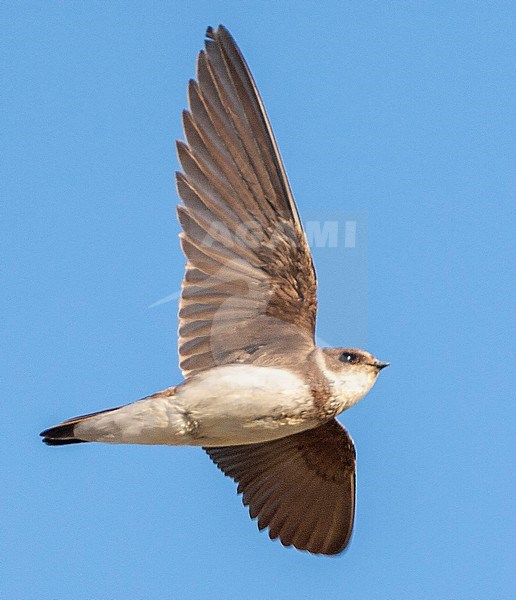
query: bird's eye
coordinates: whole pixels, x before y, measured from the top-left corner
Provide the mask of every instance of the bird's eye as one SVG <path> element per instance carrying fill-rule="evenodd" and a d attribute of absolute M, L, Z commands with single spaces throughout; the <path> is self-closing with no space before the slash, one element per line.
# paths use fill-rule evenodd
<path fill-rule="evenodd" d="M 345 352 L 340 355 L 339 360 L 342 362 L 352 364 L 356 364 L 360 361 L 360 357 L 356 354 L 351 352 Z"/>

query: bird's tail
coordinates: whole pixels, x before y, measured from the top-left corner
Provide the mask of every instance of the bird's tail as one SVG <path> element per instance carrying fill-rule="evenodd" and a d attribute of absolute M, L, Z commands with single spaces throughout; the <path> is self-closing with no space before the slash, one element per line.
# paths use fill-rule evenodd
<path fill-rule="evenodd" d="M 96 412 L 89 414 L 76 417 L 63 422 L 40 433 L 43 438 L 43 442 L 50 446 L 67 445 L 69 444 L 84 443 L 89 440 L 80 439 L 74 435 L 74 430 L 77 423 L 85 421 L 92 417 L 105 413 L 111 412 L 118 409 L 114 408 Z"/>

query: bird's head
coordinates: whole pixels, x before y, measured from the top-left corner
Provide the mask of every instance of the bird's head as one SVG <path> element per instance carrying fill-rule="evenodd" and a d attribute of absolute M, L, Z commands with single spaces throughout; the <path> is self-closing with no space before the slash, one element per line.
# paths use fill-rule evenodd
<path fill-rule="evenodd" d="M 371 373 L 376 377 L 381 370 L 391 363 L 381 361 L 376 358 L 369 352 L 355 348 L 322 348 L 327 366 L 336 370 L 361 371 Z"/>
<path fill-rule="evenodd" d="M 351 405 L 359 401 L 373 386 L 380 371 L 390 363 L 380 361 L 367 351 L 354 348 L 321 348 L 321 356 L 322 362 L 321 366 L 327 377 L 332 383 L 337 392 L 350 400 L 345 401 Z"/>

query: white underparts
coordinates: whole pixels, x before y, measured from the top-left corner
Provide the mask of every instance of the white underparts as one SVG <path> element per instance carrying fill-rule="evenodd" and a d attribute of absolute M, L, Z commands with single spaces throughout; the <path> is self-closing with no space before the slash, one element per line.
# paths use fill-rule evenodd
<path fill-rule="evenodd" d="M 315 426 L 318 422 L 314 419 L 312 399 L 310 389 L 300 377 L 282 369 L 244 365 L 229 365 L 211 369 L 188 380 L 176 388 L 174 395 L 167 391 L 125 406 L 117 410 L 95 416 L 76 424 L 74 432 L 75 436 L 83 440 L 111 443 L 184 445 L 214 446 L 243 444 L 277 439 Z"/>
<path fill-rule="evenodd" d="M 285 369 L 235 364 L 214 368 L 198 374 L 180 385 L 118 409 L 87 418 L 75 425 L 74 434 L 79 439 L 109 443 L 212 446 L 236 445 L 267 441 L 284 437 L 320 425 L 320 415 L 315 408 L 310 385 L 301 376 Z M 325 365 L 324 356 L 316 358 L 330 385 L 331 393 L 330 403 L 333 414 L 337 414 L 358 402 L 373 385 L 376 376 L 352 369 L 334 372 Z"/>

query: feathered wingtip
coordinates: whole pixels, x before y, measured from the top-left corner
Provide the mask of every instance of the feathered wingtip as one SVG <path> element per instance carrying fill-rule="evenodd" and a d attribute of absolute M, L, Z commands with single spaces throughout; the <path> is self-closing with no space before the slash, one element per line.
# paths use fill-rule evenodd
<path fill-rule="evenodd" d="M 215 34 L 214 30 L 212 26 L 208 26 L 206 30 L 205 37 L 209 39 L 214 39 L 214 34 Z"/>
<path fill-rule="evenodd" d="M 211 40 L 215 40 L 217 36 L 221 34 L 222 33 L 227 35 L 230 36 L 228 29 L 223 25 L 221 24 L 220 23 L 216 30 L 212 26 L 208 26 L 206 30 L 205 37 Z"/>

